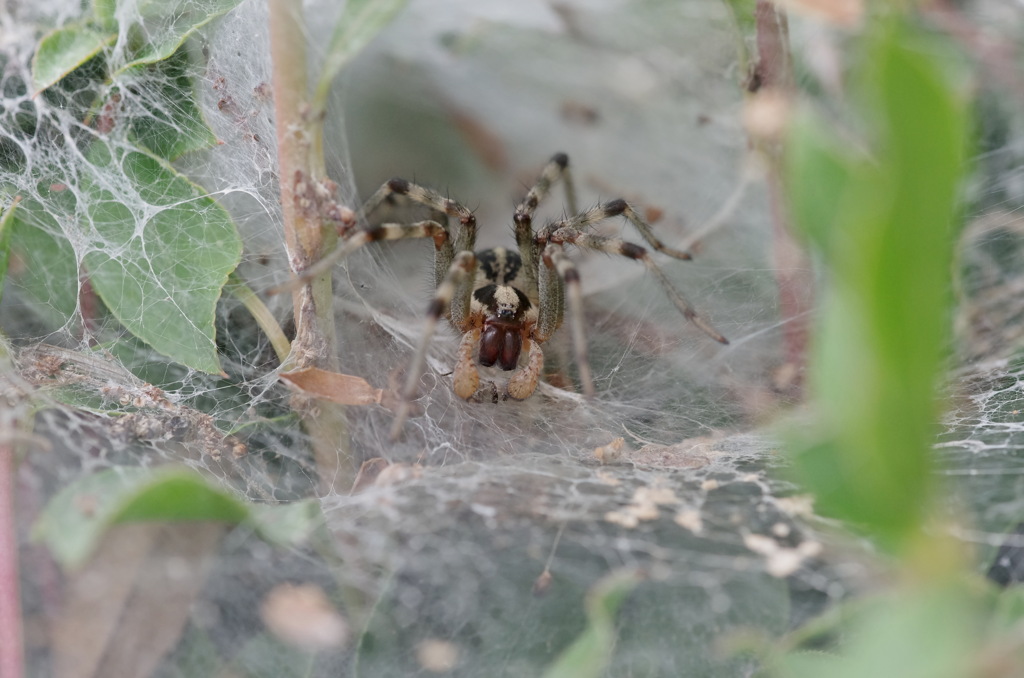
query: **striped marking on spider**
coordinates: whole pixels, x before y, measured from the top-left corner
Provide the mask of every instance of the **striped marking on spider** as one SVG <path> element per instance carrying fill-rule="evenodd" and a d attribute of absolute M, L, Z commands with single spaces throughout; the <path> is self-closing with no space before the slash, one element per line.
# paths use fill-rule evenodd
<path fill-rule="evenodd" d="M 389 180 L 364 204 L 360 214 L 364 217 L 397 194 L 429 208 L 436 218 L 410 224 L 386 223 L 345 233 L 339 247 L 300 276 L 308 280 L 358 248 L 374 242 L 412 238 L 432 238 L 434 246 L 435 293 L 429 305 L 425 324 L 401 393 L 402 404 L 395 418 L 391 437 L 398 436 L 424 367 L 427 350 L 438 323 L 446 318 L 462 336 L 453 373 L 453 389 L 460 398 L 471 398 L 480 386 L 479 365 L 511 372 L 506 388 L 509 396 L 520 401 L 531 396 L 537 387 L 544 360 L 542 346 L 562 324 L 567 311 L 582 391 L 588 399 L 595 393 L 588 357 L 579 272 L 565 251 L 568 245 L 638 260 L 652 273 L 680 313 L 713 339 L 727 345 L 727 339 L 696 311 L 651 257 L 648 248 L 620 239 L 593 234 L 589 227 L 619 216 L 630 222 L 650 248 L 680 261 L 692 258 L 689 253 L 666 246 L 626 200 L 616 199 L 581 212 L 576 209 L 575 193 L 566 153 L 555 153 L 513 214 L 517 252 L 500 247 L 476 251 L 477 219 L 464 205 L 399 177 Z M 533 229 L 535 210 L 560 180 L 564 186 L 569 217 Z"/>

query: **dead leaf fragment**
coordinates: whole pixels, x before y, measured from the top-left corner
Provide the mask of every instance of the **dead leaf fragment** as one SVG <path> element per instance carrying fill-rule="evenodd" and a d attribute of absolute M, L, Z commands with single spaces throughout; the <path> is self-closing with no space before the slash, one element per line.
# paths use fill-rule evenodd
<path fill-rule="evenodd" d="M 748 98 L 743 111 L 743 123 L 747 131 L 753 138 L 761 140 L 772 141 L 780 139 L 785 131 L 790 118 L 791 104 L 789 95 L 785 92 L 778 88 L 765 88 Z"/>
<path fill-rule="evenodd" d="M 385 458 L 377 457 L 364 461 L 361 465 L 349 494 L 354 495 L 373 485 L 377 480 L 380 475 L 390 464 Z"/>
<path fill-rule="evenodd" d="M 282 584 L 270 591 L 261 605 L 261 618 L 269 630 L 281 640 L 300 648 L 313 651 L 341 647 L 346 643 L 349 635 L 348 623 L 330 602 L 321 587 L 311 584 Z"/>
<path fill-rule="evenodd" d="M 534 582 L 532 589 L 533 595 L 539 597 L 545 595 L 549 590 L 553 581 L 553 576 L 549 570 L 545 569 L 537 578 Z"/>
<path fill-rule="evenodd" d="M 617 463 L 622 460 L 624 444 L 624 439 L 621 437 L 615 439 L 606 445 L 595 448 L 593 454 L 600 464 L 604 465 Z"/>
<path fill-rule="evenodd" d="M 783 546 L 770 537 L 757 534 L 747 534 L 743 536 L 744 545 L 751 550 L 766 557 L 766 573 L 778 578 L 786 577 L 794 573 L 807 559 L 818 555 L 821 551 L 821 543 L 814 541 L 806 541 L 793 548 Z"/>
<path fill-rule="evenodd" d="M 332 372 L 316 368 L 306 368 L 279 374 L 282 380 L 310 396 L 325 399 L 343 405 L 360 405 L 381 404 L 385 391 L 373 387 L 362 378 L 350 375 Z"/>
<path fill-rule="evenodd" d="M 458 646 L 450 642 L 437 639 L 427 639 L 418 643 L 416 649 L 417 660 L 424 670 L 434 673 L 446 673 L 451 671 L 457 666 L 460 652 Z"/>
<path fill-rule="evenodd" d="M 423 472 L 423 468 L 418 464 L 413 465 L 401 463 L 391 464 L 382 469 L 375 480 L 374 485 L 380 487 L 391 486 L 400 484 L 420 478 Z"/>
<path fill-rule="evenodd" d="M 702 534 L 703 526 L 702 518 L 699 511 L 692 509 L 686 509 L 678 512 L 673 520 L 679 525 L 696 535 Z"/>
<path fill-rule="evenodd" d="M 821 19 L 843 27 L 853 27 L 859 23 L 864 13 L 864 0 L 776 0 L 776 4 L 780 7 L 796 14 L 801 14 Z"/>

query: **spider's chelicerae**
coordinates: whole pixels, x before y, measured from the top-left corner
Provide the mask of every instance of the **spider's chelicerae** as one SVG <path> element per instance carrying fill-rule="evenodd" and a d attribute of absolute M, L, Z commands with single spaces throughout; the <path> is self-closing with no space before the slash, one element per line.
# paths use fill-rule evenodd
<path fill-rule="evenodd" d="M 390 179 L 363 205 L 362 214 L 367 215 L 396 194 L 429 208 L 439 218 L 410 224 L 387 223 L 346 233 L 338 250 L 316 266 L 317 270 L 371 242 L 409 238 L 431 238 L 435 246 L 435 294 L 430 304 L 425 325 L 401 395 L 404 404 L 411 400 L 422 371 L 429 342 L 439 321 L 445 317 L 462 336 L 453 373 L 453 389 L 458 396 L 467 400 L 477 392 L 480 380 L 477 364 L 513 372 L 507 381 L 507 395 L 520 401 L 529 397 L 536 388 L 543 364 L 542 346 L 560 326 L 568 306 L 574 351 L 584 395 L 593 396 L 594 388 L 588 361 L 579 272 L 565 251 L 567 245 L 624 256 L 641 262 L 653 273 L 679 311 L 711 338 L 724 344 L 728 341 L 698 314 L 652 259 L 646 248 L 621 239 L 598 235 L 589 231 L 589 227 L 619 215 L 630 222 L 652 249 L 678 259 L 691 259 L 688 253 L 665 246 L 630 204 L 620 198 L 577 213 L 567 154 L 554 155 L 522 202 L 516 208 L 513 216 L 518 253 L 501 247 L 476 251 L 477 219 L 468 208 L 433 191 L 399 178 Z M 534 230 L 532 221 L 536 208 L 560 179 L 564 184 L 570 216 Z M 404 408 L 396 417 L 394 433 L 399 429 L 405 414 Z M 459 224 L 451 229 L 447 217 L 454 217 Z"/>

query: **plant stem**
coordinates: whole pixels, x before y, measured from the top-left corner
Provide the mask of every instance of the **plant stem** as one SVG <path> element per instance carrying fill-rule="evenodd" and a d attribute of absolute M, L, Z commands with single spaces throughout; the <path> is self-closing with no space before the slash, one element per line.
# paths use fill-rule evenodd
<path fill-rule="evenodd" d="M 269 0 L 270 44 L 282 214 L 287 252 L 292 270 L 300 273 L 311 265 L 331 246 L 336 235 L 323 227 L 318 212 L 308 207 L 307 191 L 325 177 L 323 167 L 313 159 L 322 156 L 322 152 L 311 150 L 306 42 L 301 14 L 303 5 L 290 0 Z M 292 369 L 316 366 L 334 371 L 338 369 L 331 275 L 329 270 L 292 292 L 296 331 L 290 358 Z M 322 400 L 315 406 L 299 407 L 304 427 L 309 435 L 319 472 L 321 491 L 329 491 L 354 479 L 356 468 L 350 449 L 344 408 Z"/>
<path fill-rule="evenodd" d="M 14 513 L 14 481 L 15 457 L 11 431 L 0 432 L 6 439 L 0 441 L 0 675 L 4 678 L 20 678 L 24 675 L 19 577 L 17 532 Z"/>
<path fill-rule="evenodd" d="M 778 288 L 780 314 L 783 321 L 783 341 L 786 364 L 794 368 L 796 381 L 790 385 L 799 393 L 805 368 L 809 336 L 809 321 L 813 300 L 813 277 L 811 265 L 803 249 L 792 235 L 783 194 L 781 147 L 777 141 L 762 141 L 757 145 L 768 163 L 767 184 L 773 227 L 774 261 L 775 276 Z M 794 86 L 791 56 L 788 43 L 788 28 L 785 13 L 769 0 L 757 0 L 755 11 L 756 38 L 758 59 L 752 70 L 748 88 L 754 93 L 761 91 L 791 92 Z"/>
<path fill-rule="evenodd" d="M 283 364 L 290 354 L 291 344 L 274 316 L 262 300 L 256 294 L 236 273 L 231 273 L 226 288 L 234 297 L 240 301 L 267 336 L 279 361 Z"/>

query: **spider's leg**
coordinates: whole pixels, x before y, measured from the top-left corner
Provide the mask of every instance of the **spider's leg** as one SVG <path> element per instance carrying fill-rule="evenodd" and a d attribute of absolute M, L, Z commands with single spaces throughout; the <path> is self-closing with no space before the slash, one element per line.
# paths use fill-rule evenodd
<path fill-rule="evenodd" d="M 664 272 L 654 261 L 644 247 L 616 238 L 610 238 L 588 233 L 584 233 L 567 226 L 556 230 L 550 236 L 552 243 L 570 243 L 585 248 L 623 256 L 640 261 L 654 274 L 670 299 L 683 316 L 713 339 L 723 344 L 729 344 L 728 340 L 697 312 L 693 306 L 671 282 Z"/>
<path fill-rule="evenodd" d="M 476 218 L 469 209 L 457 202 L 445 197 L 434 191 L 400 178 L 391 178 L 366 201 L 360 210 L 360 214 L 364 217 L 372 213 L 380 204 L 393 195 L 402 195 L 415 202 L 436 211 L 458 219 L 460 226 L 454 237 L 454 251 L 474 251 L 476 235 Z"/>
<path fill-rule="evenodd" d="M 628 220 L 636 229 L 645 241 L 655 250 L 677 259 L 688 260 L 692 258 L 689 252 L 669 247 L 656 237 L 651 227 L 625 200 L 616 199 L 585 211 L 565 220 L 549 224 L 544 230 L 542 236 L 550 237 L 554 232 L 565 228 L 569 228 L 582 232 L 592 225 L 617 216 L 621 216 Z"/>
<path fill-rule="evenodd" d="M 589 398 L 594 396 L 594 387 L 589 362 L 583 315 L 583 298 L 578 270 L 566 254 L 561 244 L 549 243 L 543 252 L 542 273 L 544 268 L 554 270 L 559 280 L 563 285 L 568 301 L 572 339 L 584 396 Z M 559 323 L 562 310 L 560 298 L 557 307 L 545 311 L 545 300 L 542 295 L 538 324 L 542 331 L 551 321 L 544 316 L 557 310 L 559 316 Z M 547 335 L 542 334 L 541 340 L 547 339 Z"/>
<path fill-rule="evenodd" d="M 390 433 L 392 439 L 397 438 L 409 409 L 409 403 L 414 395 L 423 370 L 430 341 L 440 320 L 449 312 L 453 322 L 462 332 L 471 331 L 469 312 L 473 283 L 476 271 L 476 257 L 471 251 L 462 251 L 456 255 L 429 305 L 426 320 L 412 360 L 409 366 L 406 381 L 400 394 L 401 403 L 396 414 Z M 461 320 L 456 321 L 457 315 Z"/>
<path fill-rule="evenodd" d="M 435 245 L 435 258 L 439 259 L 452 249 L 449 236 L 444 227 L 435 221 L 428 220 L 409 224 L 399 224 L 389 223 L 354 231 L 335 248 L 288 283 L 270 291 L 270 293 L 279 293 L 302 285 L 326 272 L 338 261 L 367 244 L 379 241 L 418 238 L 433 238 Z M 449 254 L 446 260 L 450 263 L 451 258 Z"/>
<path fill-rule="evenodd" d="M 533 278 L 539 262 L 539 254 L 532 226 L 533 217 L 537 207 L 548 194 L 552 186 L 560 179 L 564 182 L 567 206 L 570 213 L 576 213 L 576 201 L 575 190 L 568 164 L 568 156 L 564 153 L 556 153 L 542 170 L 538 178 L 521 203 L 517 206 L 514 214 L 515 232 L 518 248 L 532 287 L 539 282 Z"/>

